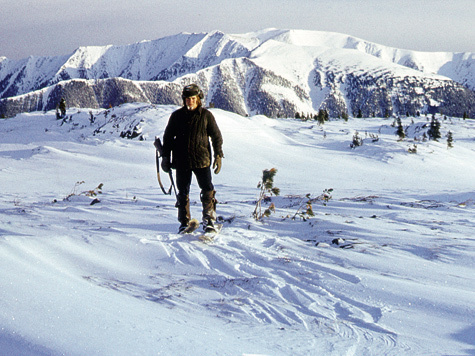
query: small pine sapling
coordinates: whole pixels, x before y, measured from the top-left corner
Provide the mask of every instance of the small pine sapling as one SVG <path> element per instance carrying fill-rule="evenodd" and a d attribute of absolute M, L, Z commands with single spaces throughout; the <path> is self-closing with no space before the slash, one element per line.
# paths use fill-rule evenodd
<path fill-rule="evenodd" d="M 75 196 L 81 196 L 81 195 L 89 197 L 95 197 L 99 194 L 102 194 L 103 183 L 100 183 L 96 188 L 89 190 L 83 191 L 79 193 L 77 191 L 78 187 L 86 182 L 84 181 L 80 181 L 76 182 L 71 192 L 68 196 L 66 196 L 64 200 L 68 200 L 72 197 Z"/>
<path fill-rule="evenodd" d="M 356 131 L 353 137 L 352 142 L 350 145 L 350 148 L 355 149 L 355 148 L 363 145 L 363 139 L 359 136 L 359 132 L 357 131 Z"/>
<path fill-rule="evenodd" d="M 333 188 L 328 188 L 330 189 L 324 189 L 323 192 L 317 199 L 322 201 L 324 206 L 332 199 L 332 196 Z"/>
<path fill-rule="evenodd" d="M 94 116 L 92 111 L 93 110 L 89 111 L 90 119 L 89 117 L 90 125 L 93 125 L 95 121 L 96 118 Z"/>
<path fill-rule="evenodd" d="M 325 207 L 328 201 L 332 199 L 332 195 L 333 189 L 331 188 L 329 189 L 324 189 L 323 193 L 319 196 L 314 198 L 311 197 L 311 194 L 307 194 L 302 200 L 296 212 L 292 218 L 292 220 L 295 220 L 297 216 L 301 217 L 305 222 L 308 218 L 316 216 L 313 210 L 313 204 L 317 201 L 321 201 Z"/>
<path fill-rule="evenodd" d="M 402 141 L 405 137 L 405 132 L 400 118 L 398 118 L 397 121 L 397 129 L 396 134 L 398 135 L 399 139 L 399 141 Z"/>
<path fill-rule="evenodd" d="M 258 184 L 257 188 L 260 189 L 259 195 L 253 215 L 256 220 L 260 220 L 264 216 L 268 217 L 273 212 L 275 212 L 275 206 L 273 203 L 266 209 L 262 213 L 262 201 L 270 201 L 270 197 L 273 195 L 278 196 L 280 193 L 280 189 L 274 186 L 274 178 L 277 172 L 277 168 L 273 168 L 268 170 L 263 170 L 262 180 Z"/>
<path fill-rule="evenodd" d="M 95 197 L 99 194 L 102 194 L 103 183 L 100 183 L 97 187 L 91 190 L 83 191 L 85 192 L 81 193 L 89 197 Z"/>
<path fill-rule="evenodd" d="M 447 146 L 448 150 L 449 148 L 453 148 L 453 135 L 451 131 L 449 131 L 447 135 Z"/>
<path fill-rule="evenodd" d="M 379 140 L 379 136 L 375 134 L 371 133 L 369 133 L 369 137 L 370 137 L 373 143 L 378 142 Z"/>
<path fill-rule="evenodd" d="M 292 220 L 296 220 L 297 216 L 301 217 L 305 222 L 307 218 L 312 217 L 315 215 L 313 211 L 312 203 L 316 201 L 316 198 L 311 198 L 311 194 L 307 194 L 304 199 L 303 198 L 296 212 L 292 218 Z"/>
<path fill-rule="evenodd" d="M 412 144 L 414 145 L 408 148 L 408 152 L 413 154 L 417 154 L 417 146 L 416 144 Z"/>

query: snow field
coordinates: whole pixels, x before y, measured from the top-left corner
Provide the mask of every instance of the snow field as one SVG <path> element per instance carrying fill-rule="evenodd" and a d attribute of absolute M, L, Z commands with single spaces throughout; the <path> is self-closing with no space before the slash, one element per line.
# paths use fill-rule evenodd
<path fill-rule="evenodd" d="M 3 190 L 0 206 L 0 328 L 0 353 L 30 355 L 344 355 L 471 355 L 475 350 L 474 298 L 475 294 L 473 229 L 475 158 L 475 122 L 451 118 L 441 119 L 443 135 L 451 129 L 455 139 L 453 148 L 448 150 L 445 141 L 412 142 L 415 135 L 422 136 L 427 118 L 402 118 L 408 133 L 406 140 L 398 141 L 391 119 L 377 118 L 329 122 L 320 127 L 316 122 L 290 119 L 270 119 L 260 116 L 246 118 L 219 110 L 213 110 L 224 137 L 223 172 L 213 176 L 219 202 L 217 213 L 227 220 L 216 242 L 207 245 L 192 236 L 178 236 L 174 197 L 162 195 L 157 183 L 154 162 L 153 136 L 162 134 L 169 116 L 176 107 L 129 104 L 108 111 L 91 110 L 96 122 L 91 124 L 89 110 L 69 109 L 67 122 L 56 121 L 52 112 L 26 114 L 0 122 L 0 178 Z M 281 189 L 281 196 L 272 198 L 277 212 L 258 223 L 251 217 L 263 169 L 277 167 L 275 185 Z M 313 202 L 314 217 L 292 219 L 307 193 L 314 198 L 333 187 L 332 197 L 325 206 L 321 200 Z M 191 196 L 193 217 L 200 218 L 199 190 L 194 182 Z M 138 125 L 144 140 L 119 138 L 121 132 Z M 97 205 L 84 193 L 97 187 L 104 183 Z M 349 149 L 355 130 L 364 138 L 364 146 Z M 417 155 L 407 151 L 416 142 Z"/>

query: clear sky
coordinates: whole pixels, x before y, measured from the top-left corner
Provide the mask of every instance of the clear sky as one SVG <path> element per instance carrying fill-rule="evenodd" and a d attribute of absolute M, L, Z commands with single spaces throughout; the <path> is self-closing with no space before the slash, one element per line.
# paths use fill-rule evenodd
<path fill-rule="evenodd" d="M 229 34 L 250 32 L 268 28 L 318 30 L 339 32 L 381 44 L 399 48 L 426 51 L 475 52 L 475 0 L 295 0 L 291 1 L 277 0 L 104 0 L 0 0 L 0 55 L 13 59 L 18 59 L 33 55 L 47 56 L 69 54 L 79 46 L 112 44 L 119 45 L 154 39 L 183 32 L 205 32 L 220 30 Z"/>

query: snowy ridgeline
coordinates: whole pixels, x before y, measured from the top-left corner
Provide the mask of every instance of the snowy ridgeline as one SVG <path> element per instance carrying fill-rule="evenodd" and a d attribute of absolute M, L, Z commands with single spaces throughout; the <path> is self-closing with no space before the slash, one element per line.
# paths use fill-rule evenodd
<path fill-rule="evenodd" d="M 290 119 L 247 118 L 219 110 L 213 110 L 224 137 L 223 172 L 213 177 L 219 202 L 218 213 L 226 221 L 217 241 L 206 245 L 193 236 L 178 236 L 174 197 L 162 195 L 155 178 L 153 136 L 162 135 L 170 113 L 177 107 L 131 104 L 108 110 L 69 109 L 65 120 L 56 120 L 54 112 L 25 114 L 0 122 L 0 179 L 3 191 L 0 201 L 0 355 L 451 355 L 475 354 L 475 242 L 474 238 L 475 182 L 475 121 L 436 116 L 441 136 L 437 141 L 428 139 L 432 116 L 401 118 L 403 139 L 394 118 L 350 119 L 323 123 Z M 281 192 L 262 207 L 276 206 L 270 216 L 257 221 L 252 217 L 263 170 L 276 167 L 275 185 Z M 199 189 L 192 184 L 192 215 L 200 217 Z M 448 148 L 449 130 L 454 140 Z"/>
<path fill-rule="evenodd" d="M 315 114 L 319 109 L 326 110 L 331 117 L 352 116 L 384 116 L 439 112 L 456 117 L 475 116 L 475 53 L 419 52 L 388 47 L 343 34 L 320 31 L 266 29 L 246 34 L 230 35 L 217 31 L 195 34 L 185 33 L 123 46 L 92 46 L 79 48 L 70 55 L 54 57 L 29 57 L 18 61 L 0 58 L 0 117 L 12 117 L 21 112 L 47 111 L 55 108 L 63 97 L 70 107 L 101 108 L 135 102 L 172 105 L 181 103 L 180 91 L 183 86 L 195 81 L 203 89 L 208 105 L 243 115 L 262 114 L 271 117 L 294 117 L 296 113 Z"/>

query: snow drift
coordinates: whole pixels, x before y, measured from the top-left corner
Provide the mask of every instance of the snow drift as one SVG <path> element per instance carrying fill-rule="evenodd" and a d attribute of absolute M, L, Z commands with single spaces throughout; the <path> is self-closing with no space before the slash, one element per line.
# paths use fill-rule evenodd
<path fill-rule="evenodd" d="M 439 116 L 443 138 L 438 141 L 423 141 L 428 125 L 426 117 L 401 119 L 408 135 L 400 142 L 390 119 L 377 118 L 328 122 L 321 126 L 315 122 L 254 116 L 249 118 L 212 108 L 223 135 L 225 156 L 222 172 L 214 177 L 224 229 L 215 243 L 203 244 L 194 236 L 178 236 L 174 197 L 162 195 L 157 185 L 154 160 L 153 136 L 162 134 L 173 107 L 130 103 L 110 110 L 70 109 L 65 120 L 56 120 L 54 112 L 24 114 L 0 122 L 0 179 L 3 191 L 0 201 L 0 353 L 6 355 L 418 355 L 466 355 L 475 353 L 474 307 L 475 291 L 474 192 L 475 122 Z M 263 168 L 278 168 L 275 183 L 282 195 L 272 198 L 277 212 L 258 222 L 251 217 Z M 198 186 L 192 185 L 192 215 L 200 217 Z M 311 197 L 314 216 L 297 214 Z M 357 130 L 364 145 L 351 150 L 350 143 Z M 454 147 L 448 150 L 444 135 L 450 130 L 454 134 Z M 328 188 L 334 189 L 327 203 L 317 198 Z M 135 131 L 134 140 L 120 134 Z M 407 152 L 416 144 L 417 154 Z"/>

